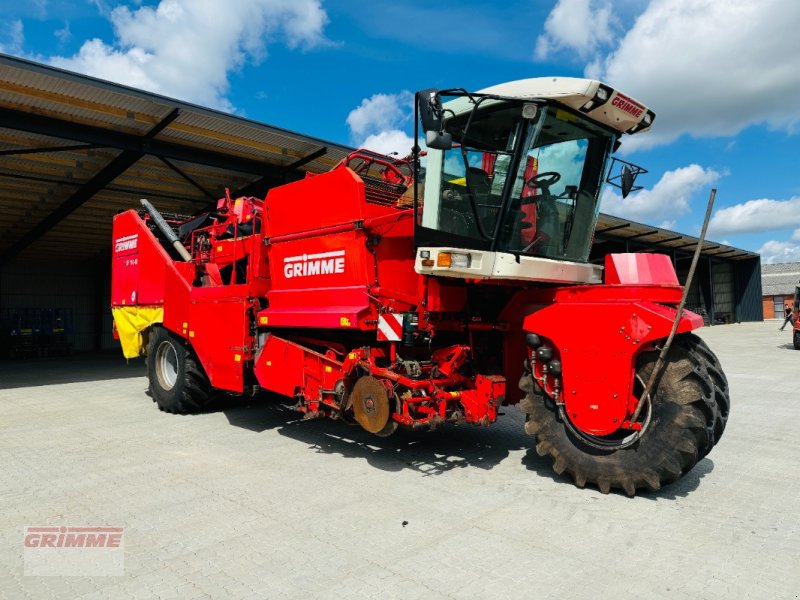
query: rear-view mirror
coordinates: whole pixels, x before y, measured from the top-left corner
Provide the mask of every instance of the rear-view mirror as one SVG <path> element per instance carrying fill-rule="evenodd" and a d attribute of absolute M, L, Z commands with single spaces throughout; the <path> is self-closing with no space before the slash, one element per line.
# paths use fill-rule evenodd
<path fill-rule="evenodd" d="M 621 188 L 622 197 L 625 198 L 627 197 L 633 188 L 635 178 L 632 171 L 628 166 L 624 166 L 622 170 L 620 186 Z"/>
<path fill-rule="evenodd" d="M 424 131 L 428 132 L 433 131 L 437 132 L 442 131 L 443 125 L 443 113 L 438 90 L 433 88 L 418 92 L 418 101 L 420 117 Z"/>
<path fill-rule="evenodd" d="M 647 173 L 647 170 L 640 166 L 633 163 L 611 156 L 611 164 L 608 169 L 607 183 L 621 190 L 622 197 L 625 198 L 631 193 L 642 189 L 642 185 L 636 185 L 637 177 L 642 174 Z"/>
<path fill-rule="evenodd" d="M 426 131 L 426 144 L 428 148 L 442 150 L 448 150 L 453 147 L 452 136 L 450 133 L 439 131 Z"/>

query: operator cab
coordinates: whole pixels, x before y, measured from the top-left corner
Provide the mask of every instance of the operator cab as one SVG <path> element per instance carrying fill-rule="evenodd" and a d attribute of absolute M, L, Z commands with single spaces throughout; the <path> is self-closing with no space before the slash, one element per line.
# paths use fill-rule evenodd
<path fill-rule="evenodd" d="M 600 282 L 600 268 L 586 263 L 599 210 L 600 188 L 608 173 L 608 159 L 623 132 L 634 133 L 649 128 L 655 115 L 637 102 L 596 81 L 566 78 L 528 79 L 496 86 L 475 94 L 453 90 L 446 92 L 427 90 L 418 94 L 418 106 L 427 135 L 428 149 L 424 173 L 418 173 L 423 193 L 416 198 L 417 272 L 455 277 L 518 279 L 589 283 Z M 630 173 L 621 178 L 625 195 L 633 183 Z M 451 96 L 451 100 L 440 105 L 440 98 Z"/>

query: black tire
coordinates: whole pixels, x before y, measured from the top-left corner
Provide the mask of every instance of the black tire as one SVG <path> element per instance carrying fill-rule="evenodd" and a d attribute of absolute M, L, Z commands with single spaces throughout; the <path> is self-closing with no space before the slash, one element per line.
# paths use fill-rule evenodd
<path fill-rule="evenodd" d="M 800 350 L 800 330 L 794 328 L 793 333 L 793 346 L 795 350 Z"/>
<path fill-rule="evenodd" d="M 175 414 L 192 414 L 204 411 L 212 401 L 212 389 L 207 376 L 193 352 L 182 339 L 163 327 L 155 327 L 150 331 L 146 360 L 150 394 L 160 410 Z"/>
<path fill-rule="evenodd" d="M 637 489 L 658 490 L 664 485 L 676 480 L 695 466 L 714 446 L 724 431 L 730 405 L 727 381 L 715 356 L 700 338 L 692 334 L 682 334 L 674 339 L 661 380 L 653 396 L 652 421 L 638 442 L 627 448 L 600 450 L 588 445 L 565 426 L 553 402 L 544 396 L 531 377 L 529 367 L 519 383 L 524 395 L 519 407 L 526 413 L 525 430 L 536 438 L 536 452 L 541 456 L 550 455 L 556 473 L 569 473 L 578 487 L 584 487 L 588 483 L 596 485 L 603 494 L 613 489 L 622 489 L 628 496 L 634 496 Z M 646 382 L 657 360 L 657 352 L 647 352 L 638 357 L 637 374 Z"/>

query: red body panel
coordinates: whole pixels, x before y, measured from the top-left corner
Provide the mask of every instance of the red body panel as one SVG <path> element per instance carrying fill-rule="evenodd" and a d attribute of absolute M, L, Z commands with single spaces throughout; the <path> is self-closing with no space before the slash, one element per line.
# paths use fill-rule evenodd
<path fill-rule="evenodd" d="M 260 314 L 269 318 L 269 324 L 273 326 L 312 327 L 365 327 L 358 315 L 365 315 L 369 306 L 368 287 L 375 279 L 375 266 L 373 256 L 367 252 L 363 231 L 352 230 L 270 244 L 270 261 L 272 288 L 268 293 L 269 307 Z M 341 323 L 334 313 L 341 313 Z M 314 317 L 314 312 L 319 312 L 319 320 Z M 316 181 L 317 177 L 306 181 Z"/>
<path fill-rule="evenodd" d="M 363 220 L 371 216 L 378 216 L 389 210 L 383 207 L 368 205 L 365 201 L 364 182 L 350 170 L 341 168 L 269 190 L 266 200 L 266 213 L 268 217 L 271 237 L 278 237 L 299 232 L 308 232 L 342 224 L 348 224 Z"/>
<path fill-rule="evenodd" d="M 673 286 L 680 286 L 670 258 L 663 254 L 628 253 L 608 255 L 605 264 L 605 284 L 647 284 Z"/>
<path fill-rule="evenodd" d="M 255 365 L 255 374 L 262 388 L 290 397 L 303 393 L 304 397 L 313 401 L 323 400 L 325 390 L 333 390 L 337 382 L 342 380 L 344 376 L 342 363 L 297 344 L 273 335 L 268 335 L 258 354 Z"/>
<path fill-rule="evenodd" d="M 677 310 L 665 303 L 678 304 L 683 290 L 677 285 L 659 285 L 658 281 L 678 282 L 670 263 L 664 263 L 662 255 L 639 254 L 629 258 L 625 255 L 611 255 L 606 261 L 612 265 L 612 279 L 632 281 L 638 276 L 640 285 L 575 286 L 552 291 L 552 302 L 524 318 L 524 329 L 543 337 L 554 347 L 562 364 L 562 396 L 567 413 L 574 424 L 582 430 L 595 435 L 606 435 L 617 430 L 635 408 L 636 401 L 632 393 L 636 359 L 640 351 L 652 349 L 652 343 L 667 337 L 672 327 Z M 702 318 L 694 313 L 684 310 L 677 330 L 679 334 L 703 326 Z M 636 265 L 636 270 L 615 270 L 621 265 Z"/>
<path fill-rule="evenodd" d="M 196 288 L 192 291 L 187 321 L 188 339 L 205 369 L 213 386 L 220 389 L 241 393 L 243 389 L 243 368 L 247 361 L 252 361 L 252 339 L 248 332 L 249 322 L 247 312 L 250 303 L 246 297 L 221 293 L 229 290 L 213 288 Z"/>
<path fill-rule="evenodd" d="M 111 306 L 150 305 L 160 305 L 164 303 L 166 270 L 173 261 L 134 210 L 130 210 L 114 216 L 113 230 Z"/>

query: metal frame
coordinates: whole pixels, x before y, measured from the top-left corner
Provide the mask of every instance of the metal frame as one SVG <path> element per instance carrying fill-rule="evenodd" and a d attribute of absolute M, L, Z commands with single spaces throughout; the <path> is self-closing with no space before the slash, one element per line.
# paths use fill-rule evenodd
<path fill-rule="evenodd" d="M 120 154 L 77 190 L 66 200 L 37 224 L 29 230 L 9 248 L 0 255 L 0 266 L 5 265 L 25 249 L 44 235 L 85 203 L 145 155 L 144 151 L 124 150 Z M 180 109 L 175 108 L 168 115 L 141 137 L 141 144 L 143 148 L 180 116 Z M 0 113 L 8 112 L 4 109 L 0 109 Z"/>

